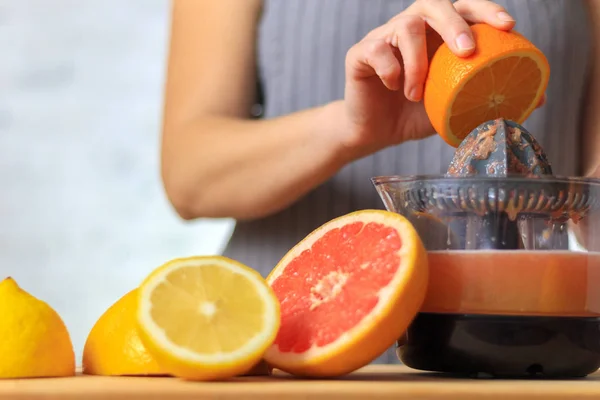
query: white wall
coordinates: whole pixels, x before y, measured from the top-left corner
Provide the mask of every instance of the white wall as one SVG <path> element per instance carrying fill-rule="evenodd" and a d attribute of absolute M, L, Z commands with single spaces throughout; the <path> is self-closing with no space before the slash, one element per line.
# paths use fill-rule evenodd
<path fill-rule="evenodd" d="M 23 288 L 47 302 L 61 314 L 71 332 L 78 359 L 87 334 L 98 317 L 111 303 L 139 283 L 148 272 L 170 258 L 194 254 L 218 253 L 228 236 L 232 225 L 230 221 L 201 221 L 191 224 L 182 223 L 172 211 L 162 191 L 159 175 L 159 133 L 163 82 L 168 29 L 168 4 L 166 0 L 0 0 L 0 277 L 13 276 Z"/>

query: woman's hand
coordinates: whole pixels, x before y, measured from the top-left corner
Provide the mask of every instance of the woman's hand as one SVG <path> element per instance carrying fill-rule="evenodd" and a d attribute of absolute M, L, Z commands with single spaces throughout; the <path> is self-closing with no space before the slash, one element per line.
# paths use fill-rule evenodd
<path fill-rule="evenodd" d="M 469 23 L 487 23 L 499 29 L 509 30 L 514 27 L 515 21 L 502 6 L 487 0 L 459 0 L 453 3 L 449 0 L 416 0 L 412 5 L 385 24 L 373 30 L 348 51 L 346 59 L 346 79 L 344 109 L 344 123 L 341 133 L 344 146 L 359 157 L 402 142 L 426 137 L 435 134 L 421 101 L 430 58 L 443 40 L 457 56 L 468 56 L 474 51 L 475 47 Z"/>

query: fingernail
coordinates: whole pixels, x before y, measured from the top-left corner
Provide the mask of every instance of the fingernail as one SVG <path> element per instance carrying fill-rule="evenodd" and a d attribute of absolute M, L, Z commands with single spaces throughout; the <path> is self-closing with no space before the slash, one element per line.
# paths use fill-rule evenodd
<path fill-rule="evenodd" d="M 412 88 L 409 92 L 409 100 L 413 101 L 417 101 L 418 99 L 419 94 L 419 90 L 416 88 Z"/>
<path fill-rule="evenodd" d="M 474 48 L 476 46 L 475 45 L 472 39 L 465 33 L 461 33 L 455 40 L 457 48 L 462 51 L 466 50 L 470 50 Z"/>
<path fill-rule="evenodd" d="M 508 13 L 503 11 L 504 12 L 501 12 L 497 13 L 497 18 L 503 21 L 509 22 L 513 22 L 515 21 Z"/>

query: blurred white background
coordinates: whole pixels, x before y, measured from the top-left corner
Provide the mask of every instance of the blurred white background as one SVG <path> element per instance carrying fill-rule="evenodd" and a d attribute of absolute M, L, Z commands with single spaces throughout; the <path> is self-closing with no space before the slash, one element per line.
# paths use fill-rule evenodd
<path fill-rule="evenodd" d="M 171 208 L 162 190 L 159 172 L 159 148 L 162 96 L 169 23 L 169 5 L 167 0 L 0 0 L 0 277 L 13 276 L 24 289 L 47 302 L 59 312 L 70 330 L 79 364 L 82 350 L 87 334 L 100 314 L 121 296 L 138 284 L 148 272 L 170 258 L 194 254 L 219 253 L 233 227 L 229 220 L 181 222 Z"/>

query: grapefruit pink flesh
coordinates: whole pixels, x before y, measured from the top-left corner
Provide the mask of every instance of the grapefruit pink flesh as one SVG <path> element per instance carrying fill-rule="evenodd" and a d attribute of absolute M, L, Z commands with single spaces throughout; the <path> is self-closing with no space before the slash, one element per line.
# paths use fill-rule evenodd
<path fill-rule="evenodd" d="M 427 277 L 426 254 L 418 235 L 410 223 L 399 214 L 377 210 L 362 210 L 339 218 L 329 222 L 309 235 L 286 255 L 267 279 L 280 302 L 281 325 L 273 345 L 266 355 L 267 360 L 277 368 L 304 375 L 339 375 L 360 367 L 376 358 L 400 337 L 418 310 L 425 296 Z M 365 341 L 379 341 L 374 344 Z"/>
<path fill-rule="evenodd" d="M 294 293 L 294 296 L 286 296 L 281 303 L 282 319 L 282 326 L 275 342 L 281 351 L 302 353 L 314 346 L 321 347 L 330 344 L 355 326 L 373 310 L 379 301 L 378 291 L 389 284 L 400 265 L 401 238 L 395 230 L 380 223 L 355 222 L 348 225 L 330 230 L 309 249 L 305 250 L 289 264 L 285 276 L 281 276 L 273 282 L 272 287 L 276 293 Z"/>

